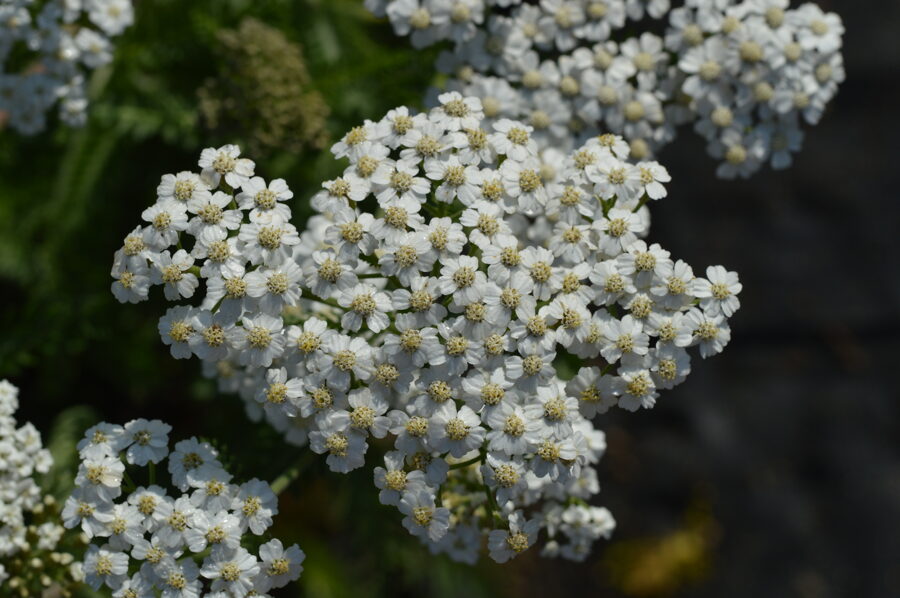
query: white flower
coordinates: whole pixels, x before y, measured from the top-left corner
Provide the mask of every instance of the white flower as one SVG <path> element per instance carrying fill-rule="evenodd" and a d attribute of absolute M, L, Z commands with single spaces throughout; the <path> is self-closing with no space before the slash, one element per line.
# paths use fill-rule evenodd
<path fill-rule="evenodd" d="M 485 423 L 492 429 L 487 435 L 489 451 L 509 456 L 523 455 L 531 451 L 540 441 L 540 427 L 535 419 L 525 412 L 521 406 L 507 402 L 503 402 L 497 408 L 486 412 Z"/>
<path fill-rule="evenodd" d="M 173 557 L 163 558 L 160 563 L 154 566 L 153 572 L 158 580 L 157 585 L 162 590 L 161 598 L 200 598 L 201 583 L 199 579 L 199 568 L 192 559 L 185 559 L 176 561 Z"/>
<path fill-rule="evenodd" d="M 248 180 L 241 185 L 241 192 L 235 198 L 241 210 L 249 210 L 249 217 L 251 222 L 264 221 L 269 221 L 275 218 L 285 221 L 289 220 L 291 213 L 285 202 L 294 196 L 283 179 L 277 179 L 270 181 L 267 185 L 261 177 L 256 176 Z"/>
<path fill-rule="evenodd" d="M 503 563 L 523 552 L 533 545 L 536 541 L 540 523 L 539 519 L 526 520 L 521 511 L 511 514 L 507 522 L 509 529 L 498 529 L 490 532 L 488 538 L 488 546 L 491 558 L 498 563 Z"/>
<path fill-rule="evenodd" d="M 143 211 L 142 219 L 150 224 L 143 230 L 143 242 L 154 249 L 161 250 L 171 246 L 177 242 L 178 233 L 186 229 L 188 225 L 188 221 L 186 205 L 169 201 L 161 201 Z"/>
<path fill-rule="evenodd" d="M 122 448 L 126 450 L 126 459 L 128 463 L 143 466 L 149 462 L 158 463 L 168 454 L 168 433 L 172 430 L 171 426 L 159 420 L 146 420 L 141 418 L 127 423 L 124 428 Z"/>
<path fill-rule="evenodd" d="M 263 312 L 274 315 L 279 315 L 284 307 L 297 305 L 301 294 L 299 284 L 304 274 L 294 261 L 286 261 L 281 264 L 270 268 L 264 266 L 246 275 L 245 280 L 247 284 L 246 292 L 248 296 L 259 299 L 259 306 Z"/>
<path fill-rule="evenodd" d="M 611 319 L 605 323 L 605 327 L 603 331 L 604 345 L 600 353 L 610 363 L 617 361 L 625 354 L 645 355 L 648 350 L 649 337 L 643 330 L 642 324 L 630 315 L 626 315 L 622 320 Z"/>
<path fill-rule="evenodd" d="M 79 441 L 76 447 L 80 455 L 84 456 L 86 452 L 96 448 L 107 454 L 114 454 L 120 451 L 120 445 L 124 432 L 124 428 L 118 425 L 110 424 L 104 422 L 87 429 L 82 440 Z M 0 396 L 0 415 L 3 415 L 2 402 L 2 396 Z M 0 381 L 0 385 L 8 384 L 8 381 Z M 12 387 L 16 392 L 19 390 Z M 9 414 L 16 410 L 12 409 Z"/>
<path fill-rule="evenodd" d="M 237 517 L 221 510 L 214 515 L 204 510 L 198 510 L 185 534 L 185 540 L 189 550 L 196 553 L 200 553 L 210 546 L 214 549 L 219 546 L 233 548 L 239 546 L 241 531 L 239 527 Z"/>
<path fill-rule="evenodd" d="M 188 171 L 181 171 L 175 175 L 169 174 L 163 175 L 156 191 L 158 199 L 158 205 L 164 205 L 170 202 L 177 202 L 182 204 L 186 207 L 190 201 L 201 201 L 208 200 L 211 196 L 208 186 L 198 174 Z"/>
<path fill-rule="evenodd" d="M 125 466 L 119 459 L 106 455 L 92 455 L 81 463 L 75 481 L 76 485 L 85 488 L 94 493 L 102 501 L 108 501 L 118 496 L 121 492 L 121 485 Z"/>
<path fill-rule="evenodd" d="M 347 411 L 331 411 L 323 416 L 316 431 L 310 433 L 310 446 L 313 451 L 321 454 L 328 453 L 326 461 L 332 471 L 346 473 L 363 465 L 365 453 L 368 447 L 364 437 L 358 434 L 352 434 L 350 429 L 351 417 Z"/>
<path fill-rule="evenodd" d="M 185 250 L 180 249 L 173 255 L 167 250 L 156 255 L 153 260 L 154 268 L 151 275 L 151 281 L 155 284 L 164 284 L 165 295 L 168 300 L 176 300 L 182 297 L 190 299 L 200 284 L 196 275 L 189 271 L 193 266 L 194 260 Z"/>
<path fill-rule="evenodd" d="M 202 170 L 201 177 L 213 188 L 218 187 L 222 178 L 233 189 L 239 188 L 253 176 L 255 166 L 254 162 L 245 158 L 240 158 L 240 147 L 233 145 L 226 145 L 217 149 L 213 148 L 203 149 L 198 164 Z"/>
<path fill-rule="evenodd" d="M 236 338 L 236 330 L 232 316 L 227 310 L 220 309 L 216 314 L 203 310 L 194 313 L 192 318 L 187 324 L 193 332 L 188 339 L 188 343 L 193 353 L 202 360 L 218 361 L 225 358 Z M 173 343 L 173 350 L 177 344 Z"/>
<path fill-rule="evenodd" d="M 334 224 L 327 229 L 325 235 L 325 240 L 333 245 L 343 259 L 355 258 L 360 252 L 371 253 L 375 240 L 369 230 L 375 217 L 368 213 L 358 214 L 352 209 L 348 207 L 342 207 L 334 211 L 333 218 Z"/>
<path fill-rule="evenodd" d="M 150 271 L 145 262 L 126 259 L 124 255 L 117 252 L 111 274 L 115 280 L 110 287 L 117 300 L 123 303 L 136 303 L 147 300 L 151 281 Z"/>
<path fill-rule="evenodd" d="M 106 524 L 113 519 L 112 504 L 97 497 L 97 494 L 86 489 L 76 488 L 66 501 L 61 514 L 62 521 L 66 528 L 72 528 L 79 525 L 87 537 L 100 536 L 106 532 Z"/>
<path fill-rule="evenodd" d="M 614 390 L 619 397 L 617 405 L 629 411 L 635 411 L 639 408 L 650 408 L 654 406 L 658 394 L 650 372 L 644 367 L 645 359 L 625 360 L 617 372 L 619 377 L 615 380 Z"/>
<path fill-rule="evenodd" d="M 730 330 L 723 315 L 712 316 L 693 308 L 686 315 L 687 323 L 693 331 L 695 341 L 699 346 L 701 357 L 706 358 L 721 352 L 730 340 Z"/>
<path fill-rule="evenodd" d="M 254 534 L 259 535 L 263 534 L 267 528 L 272 525 L 274 515 L 278 513 L 277 497 L 268 484 L 254 478 L 242 485 L 234 502 L 242 530 L 250 529 Z"/>
<path fill-rule="evenodd" d="M 115 589 L 123 583 L 127 577 L 129 559 L 127 554 L 117 551 L 91 546 L 85 555 L 84 565 L 85 581 L 89 586 L 96 590 L 103 585 Z"/>
<path fill-rule="evenodd" d="M 411 232 L 405 234 L 400 238 L 395 246 L 386 251 L 379 259 L 382 272 L 388 276 L 396 276 L 404 285 L 408 285 L 421 272 L 427 272 L 431 270 L 437 256 L 430 252 L 431 246 L 424 234 L 420 232 Z"/>
<path fill-rule="evenodd" d="M 693 295 L 701 299 L 700 304 L 701 308 L 710 315 L 716 315 L 721 314 L 726 317 L 730 317 L 740 308 L 740 302 L 737 295 L 742 290 L 742 286 L 738 279 L 737 273 L 727 271 L 721 266 L 709 266 L 706 271 L 707 279 L 697 278 L 693 287 Z"/>
<path fill-rule="evenodd" d="M 229 595 L 241 598 L 247 595 L 253 588 L 253 580 L 260 570 L 260 565 L 256 558 L 246 550 L 240 547 L 216 546 L 203 562 L 200 574 L 204 577 L 213 581 L 211 588 L 214 592 L 222 590 L 228 591 Z"/>
<path fill-rule="evenodd" d="M 480 446 L 485 436 L 485 430 L 480 425 L 480 419 L 469 407 L 463 406 L 458 409 L 454 403 L 447 402 L 436 410 L 430 419 L 428 435 L 428 442 L 434 449 L 442 453 L 449 452 L 451 456 L 459 458 Z"/>
<path fill-rule="evenodd" d="M 406 492 L 400 502 L 399 509 L 405 516 L 402 522 L 405 528 L 413 535 L 427 538 L 435 542 L 445 535 L 449 527 L 450 511 L 443 507 L 436 507 L 433 493 L 429 490 L 422 489 L 414 491 Z"/>
<path fill-rule="evenodd" d="M 256 590 L 266 592 L 273 588 L 280 588 L 299 578 L 303 570 L 302 562 L 306 559 L 304 552 L 295 544 L 285 549 L 281 541 L 277 539 L 273 539 L 260 546 L 259 553 L 262 574 L 259 579 Z"/>
<path fill-rule="evenodd" d="M 238 238 L 243 245 L 242 250 L 249 260 L 254 265 L 263 263 L 270 266 L 277 265 L 290 258 L 292 247 L 300 243 L 299 236 L 294 226 L 281 220 L 277 215 L 270 218 L 248 223 L 241 226 Z"/>
<path fill-rule="evenodd" d="M 391 301 L 388 295 L 378 290 L 373 286 L 362 282 L 352 286 L 348 285 L 342 289 L 338 298 L 338 303 L 348 310 L 341 319 L 341 326 L 350 331 L 358 331 L 364 323 L 370 331 L 377 333 L 388 327 L 390 321 L 386 313 L 391 309 Z"/>
<path fill-rule="evenodd" d="M 657 345 L 652 355 L 653 361 L 650 369 L 653 375 L 654 382 L 657 388 L 666 389 L 672 388 L 683 381 L 690 372 L 690 354 L 683 348 L 669 344 Z"/>
<path fill-rule="evenodd" d="M 240 210 L 231 210 L 225 209 L 232 201 L 232 196 L 217 190 L 215 194 L 201 199 L 197 197 L 186 202 L 188 211 L 196 215 L 189 221 L 188 226 L 192 234 L 203 239 L 216 240 L 226 237 L 228 230 L 235 230 L 240 226 L 242 215 Z"/>
<path fill-rule="evenodd" d="M 384 459 L 385 467 L 375 467 L 374 472 L 374 480 L 376 487 L 380 489 L 379 500 L 384 505 L 398 506 L 404 493 L 408 491 L 426 490 L 425 474 L 421 471 L 417 470 L 406 472 L 404 455 L 398 451 L 392 451 L 385 454 Z"/>
<path fill-rule="evenodd" d="M 392 304 L 394 309 L 400 311 L 411 310 L 406 315 L 411 326 L 419 327 L 437 323 L 442 320 L 447 313 L 447 309 L 438 302 L 440 296 L 439 283 L 437 279 L 419 276 L 411 279 L 408 290 L 403 288 L 395 290 L 392 295 Z"/>
<path fill-rule="evenodd" d="M 284 353 L 285 341 L 283 334 L 283 321 L 280 317 L 276 317 L 265 313 L 261 313 L 254 318 L 243 317 L 241 321 L 242 327 L 235 333 L 235 348 L 242 350 L 241 357 L 242 363 L 251 364 L 257 367 L 269 367 L 274 359 Z"/>

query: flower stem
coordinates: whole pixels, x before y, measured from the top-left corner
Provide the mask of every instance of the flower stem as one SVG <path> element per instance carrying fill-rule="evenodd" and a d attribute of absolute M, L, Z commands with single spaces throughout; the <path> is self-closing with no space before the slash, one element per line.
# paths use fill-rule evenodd
<path fill-rule="evenodd" d="M 274 480 L 270 485 L 271 489 L 276 495 L 280 495 L 284 491 L 292 484 L 309 465 L 311 452 L 305 451 L 298 460 Z"/>
<path fill-rule="evenodd" d="M 481 453 L 471 459 L 461 462 L 451 464 L 449 468 L 452 470 L 456 469 L 460 469 L 482 461 L 484 457 Z"/>

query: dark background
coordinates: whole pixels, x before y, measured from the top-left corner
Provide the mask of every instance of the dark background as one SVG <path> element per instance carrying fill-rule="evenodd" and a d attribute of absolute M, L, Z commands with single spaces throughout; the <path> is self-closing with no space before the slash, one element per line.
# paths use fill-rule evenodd
<path fill-rule="evenodd" d="M 93 421 L 159 417 L 174 424 L 174 439 L 199 434 L 217 439 L 240 476 L 272 478 L 299 460 L 305 471 L 283 498 L 278 534 L 297 540 L 309 555 L 299 587 L 283 590 L 282 596 L 545 596 L 573 592 L 591 596 L 778 597 L 900 597 L 900 411 L 896 369 L 900 361 L 900 183 L 897 135 L 900 131 L 900 2 L 820 1 L 844 18 L 847 79 L 819 126 L 808 128 L 804 148 L 789 171 L 763 171 L 747 181 L 718 181 L 700 140 L 687 131 L 660 157 L 673 176 L 668 199 L 654 205 L 651 238 L 696 267 L 721 263 L 742 276 L 742 309 L 732 320 L 732 342 L 723 354 L 705 362 L 695 359 L 692 376 L 647 412 L 604 415 L 610 450 L 601 467 L 602 501 L 618 519 L 617 533 L 583 564 L 549 561 L 530 554 L 502 568 L 486 562 L 473 569 L 430 557 L 401 528 L 395 511 L 378 506 L 368 467 L 345 477 L 326 473 L 324 463 L 288 449 L 264 427 L 248 423 L 236 398 L 219 395 L 199 374 L 198 362 L 175 362 L 158 340 L 155 322 L 165 307 L 160 299 L 134 306 L 117 304 L 108 291 L 111 255 L 151 201 L 160 174 L 194 167 L 200 148 L 225 140 L 203 129 L 196 115 L 196 90 L 211 71 L 216 29 L 235 27 L 245 13 L 277 26 L 303 47 L 314 85 L 333 109 L 328 125 L 334 137 L 366 117 L 378 117 L 394 105 L 416 104 L 429 80 L 433 52 L 412 52 L 383 24 L 367 18 L 354 0 L 157 2 L 138 2 L 138 22 L 120 40 L 108 84 L 93 105 L 89 127 L 78 132 L 59 128 L 29 140 L 0 132 L 0 375 L 23 387 L 20 421 L 32 420 L 47 437 L 72 435 Z M 256 169 L 269 179 L 284 175 L 295 191 L 294 211 L 338 165 L 311 149 L 288 156 L 262 156 Z"/>

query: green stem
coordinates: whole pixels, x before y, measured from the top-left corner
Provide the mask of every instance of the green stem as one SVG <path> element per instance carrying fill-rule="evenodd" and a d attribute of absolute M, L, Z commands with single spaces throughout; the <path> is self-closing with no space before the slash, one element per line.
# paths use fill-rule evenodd
<path fill-rule="evenodd" d="M 490 520 L 491 518 L 492 527 L 496 528 L 497 522 L 502 522 L 502 519 L 499 514 L 500 508 L 493 493 L 485 481 L 482 485 L 487 499 L 487 507 Z"/>
<path fill-rule="evenodd" d="M 647 202 L 648 197 L 645 193 L 641 199 L 640 200 L 637 206 L 633 209 L 633 213 L 635 213 L 639 211 L 641 207 L 643 207 Z"/>
<path fill-rule="evenodd" d="M 479 455 L 470 459 L 466 461 L 452 464 L 449 467 L 451 470 L 464 468 L 479 462 L 483 461 L 484 457 L 483 453 Z"/>
<path fill-rule="evenodd" d="M 132 493 L 137 487 L 134 482 L 125 469 L 123 472 L 123 479 L 126 484 L 125 488 L 125 492 Z"/>
<path fill-rule="evenodd" d="M 292 484 L 309 465 L 311 452 L 306 450 L 298 460 L 274 480 L 270 485 L 271 488 L 276 495 L 280 495 L 284 491 Z"/>

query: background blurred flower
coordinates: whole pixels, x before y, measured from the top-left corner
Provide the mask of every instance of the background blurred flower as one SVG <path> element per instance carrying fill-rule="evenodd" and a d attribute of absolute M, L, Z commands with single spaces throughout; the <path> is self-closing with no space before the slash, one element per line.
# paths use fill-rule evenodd
<path fill-rule="evenodd" d="M 199 108 L 204 125 L 224 139 L 235 131 L 249 138 L 249 151 L 257 156 L 274 150 L 298 152 L 304 148 L 319 149 L 327 142 L 328 134 L 325 125 L 330 111 L 321 94 L 313 88 L 300 45 L 291 41 L 279 30 L 249 16 L 234 30 L 226 29 L 216 33 L 220 45 L 216 52 L 216 62 L 210 70 L 219 72 L 216 76 L 207 80 L 198 91 Z"/>

